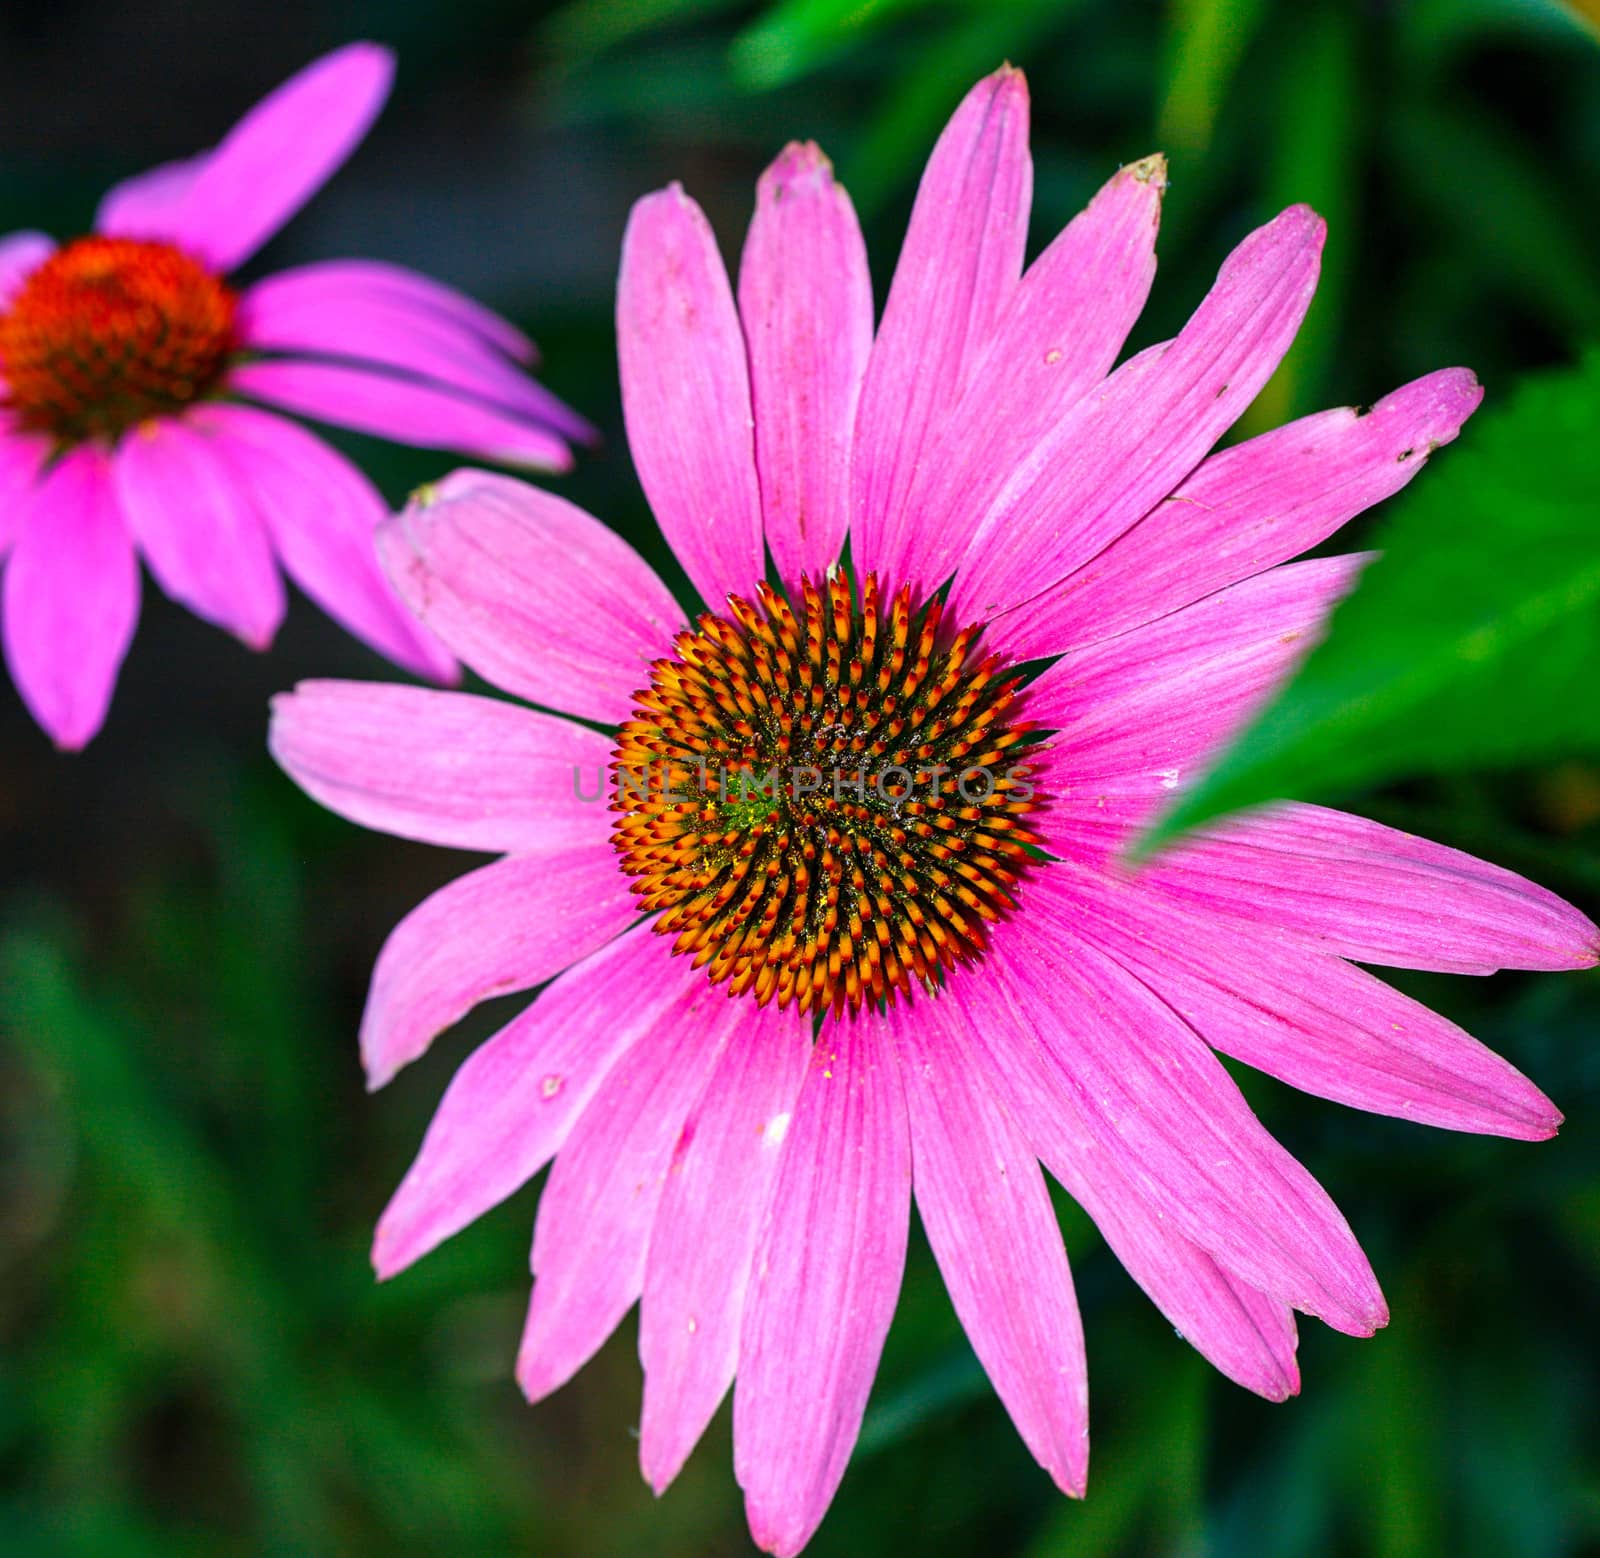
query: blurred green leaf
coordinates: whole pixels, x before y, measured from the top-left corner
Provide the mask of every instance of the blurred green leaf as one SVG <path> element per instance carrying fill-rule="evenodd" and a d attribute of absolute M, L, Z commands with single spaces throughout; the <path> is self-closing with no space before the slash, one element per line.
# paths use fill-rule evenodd
<path fill-rule="evenodd" d="M 1158 139 L 1170 152 L 1203 152 L 1206 148 L 1240 62 L 1265 15 L 1265 0 L 1172 0 L 1169 21 L 1167 83 L 1158 121 Z"/>
<path fill-rule="evenodd" d="M 1578 369 L 1525 382 L 1507 408 L 1490 410 L 1470 424 L 1461 448 L 1407 493 L 1376 541 L 1384 553 L 1353 596 L 1335 612 L 1331 632 L 1283 694 L 1145 841 L 1147 848 L 1211 817 L 1274 798 L 1332 799 L 1358 786 L 1422 774 L 1531 762 L 1600 748 L 1600 703 L 1593 691 L 1595 665 L 1600 664 L 1600 555 L 1595 529 L 1600 503 L 1600 361 L 1598 354 Z"/>

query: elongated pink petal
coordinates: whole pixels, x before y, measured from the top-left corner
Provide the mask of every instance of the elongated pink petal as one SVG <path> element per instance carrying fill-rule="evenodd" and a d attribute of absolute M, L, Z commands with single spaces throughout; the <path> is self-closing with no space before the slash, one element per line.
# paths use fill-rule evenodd
<path fill-rule="evenodd" d="M 137 544 L 158 583 L 169 596 L 259 651 L 270 645 L 286 609 L 286 594 L 266 532 L 248 486 L 241 482 L 224 454 L 225 438 L 173 420 L 144 423 L 123 437 L 114 454 L 113 467 L 119 502 Z"/>
<path fill-rule="evenodd" d="M 536 348 L 528 336 L 510 321 L 460 291 L 423 274 L 389 262 L 361 259 L 319 261 L 277 272 L 251 290 L 251 297 L 269 289 L 304 289 L 326 302 L 379 300 L 429 314 L 478 336 L 482 341 L 519 362 L 530 365 L 537 360 Z"/>
<path fill-rule="evenodd" d="M 271 276 L 251 287 L 241 298 L 236 323 L 242 344 L 247 348 L 374 364 L 458 390 L 544 424 L 566 436 L 589 441 L 597 435 L 593 427 L 525 373 L 470 322 L 389 287 L 352 285 L 342 274 L 330 282 L 316 266 Z"/>
<path fill-rule="evenodd" d="M 1054 732 L 1049 753 L 1037 760 L 1050 805 L 1037 818 L 1053 852 L 1078 854 L 1080 833 L 1087 827 L 1093 851 L 1103 848 L 1107 827 L 1126 833 L 1172 799 L 1172 792 L 1195 776 L 1275 693 L 1321 636 L 1330 610 L 1353 586 L 1368 557 L 1355 555 L 1289 564 L 1229 588 L 1130 634 L 1063 655 L 1030 689 L 1026 715 Z"/>
<path fill-rule="evenodd" d="M 1030 637 L 1066 648 L 1118 635 L 1284 561 L 1318 544 L 1359 513 L 1398 491 L 1423 467 L 1434 450 L 1452 441 L 1482 399 L 1482 390 L 1469 370 L 1448 368 L 1407 384 L 1365 411 L 1343 408 L 1309 416 L 1210 456 L 1174 493 L 1102 552 L 1025 608 Z"/>
<path fill-rule="evenodd" d="M 580 848 L 609 836 L 603 784 L 611 747 L 608 737 L 566 720 L 489 698 L 414 687 L 331 681 L 307 681 L 274 699 L 268 745 L 274 757 L 296 783 L 321 804 L 363 826 L 442 846 L 499 853 Z"/>
<path fill-rule="evenodd" d="M 1029 613 L 1018 609 L 1099 552 L 1171 492 L 1250 403 L 1292 342 L 1315 288 L 1324 233 L 1322 221 L 1305 207 L 1293 207 L 1243 241 L 1225 263 L 1211 291 L 1174 341 L 1146 352 L 1119 369 L 1098 393 L 1080 400 L 987 500 L 950 600 L 960 621 L 986 620 L 1008 611 L 1015 615 L 992 625 L 986 638 L 1026 658 L 1063 648 L 1031 631 Z"/>
<path fill-rule="evenodd" d="M 20 529 L 23 516 L 30 505 L 32 492 L 51 450 L 50 442 L 41 435 L 16 432 L 8 428 L 0 431 L 0 559 L 8 551 Z"/>
<path fill-rule="evenodd" d="M 1070 913 L 1079 932 L 1130 968 L 1217 1049 L 1306 1091 L 1363 1109 L 1458 1130 L 1536 1140 L 1554 1135 L 1561 1113 L 1527 1078 L 1455 1025 L 1361 970 L 1236 921 L 1213 922 L 1140 887 L 1057 867 L 1042 888 L 1046 912 Z"/>
<path fill-rule="evenodd" d="M 711 610 L 720 612 L 730 592 L 749 596 L 764 576 L 760 497 L 755 468 L 750 384 L 744 340 L 729 283 L 710 226 L 698 205 L 675 184 L 635 203 L 624 235 L 617 303 L 617 327 L 622 396 L 629 445 L 639 478 L 665 538 Z"/>
<path fill-rule="evenodd" d="M 0 309 L 8 304 L 13 294 L 33 270 L 53 253 L 56 247 L 54 240 L 42 233 L 31 231 L 15 231 L 0 238 Z"/>
<path fill-rule="evenodd" d="M 546 427 L 458 391 L 372 368 L 326 362 L 264 360 L 248 362 L 229 371 L 228 387 L 242 395 L 327 423 L 424 448 L 449 450 L 506 464 L 559 472 L 571 468 L 571 455 L 564 441 Z"/>
<path fill-rule="evenodd" d="M 685 1005 L 644 1033 L 614 1067 L 577 1122 L 554 1167 L 540 1203 L 532 1255 L 535 1284 L 517 1361 L 517 1379 L 529 1401 L 537 1401 L 567 1381 L 597 1351 L 641 1293 L 650 1236 L 682 1126 L 728 1041 L 739 1042 L 746 1012 L 705 980 Z"/>
<path fill-rule="evenodd" d="M 650 1239 L 642 1296 L 639 1341 L 645 1377 L 639 1453 L 643 1475 L 658 1494 L 675 1478 L 735 1377 L 741 1321 L 756 1241 L 775 1177 L 780 1153 L 811 1053 L 811 1022 L 794 1012 L 751 1005 L 689 1114 L 676 1145 Z"/>
<path fill-rule="evenodd" d="M 1192 906 L 1203 917 L 1239 918 L 1269 927 L 1315 948 L 1360 962 L 1470 974 L 1487 974 L 1502 968 L 1561 970 L 1593 967 L 1600 958 L 1600 931 L 1588 917 L 1550 892 L 1512 872 L 1453 849 L 1344 813 L 1310 805 L 1284 804 L 1214 824 L 1164 852 L 1139 877 L 1139 886 Z"/>
<path fill-rule="evenodd" d="M 671 652 L 672 638 L 685 627 L 684 614 L 654 572 L 618 535 L 569 502 L 523 483 L 480 471 L 460 470 L 426 489 L 379 532 L 379 552 L 394 584 L 413 612 L 480 675 L 517 696 L 611 724 L 629 718 L 636 693 L 648 684 L 650 662 Z"/>
<path fill-rule="evenodd" d="M 1055 429 L 1067 410 L 1104 380 L 1144 306 L 1155 274 L 1155 242 L 1166 179 L 1164 158 L 1152 157 L 1121 169 L 1029 268 L 999 317 L 963 396 L 932 442 L 932 454 L 919 466 L 907 511 L 916 518 L 905 539 L 906 553 L 893 561 L 903 575 L 929 589 L 948 578 L 962 560 L 990 501 L 1009 477 Z"/>
<path fill-rule="evenodd" d="M 211 153 L 203 153 L 196 156 L 159 165 L 114 185 L 102 198 L 95 217 L 94 230 L 104 235 L 135 238 L 164 238 L 172 235 L 175 214 L 189 194 L 195 179 L 208 160 Z"/>
<path fill-rule="evenodd" d="M 1061 1071 L 1041 1045 L 1019 992 L 1000 969 L 986 967 L 980 977 L 952 982 L 944 1000 L 925 1010 L 925 1020 L 937 1035 L 962 1030 L 1034 1151 L 1096 1224 L 1115 1256 L 1184 1338 L 1230 1379 L 1270 1400 L 1281 1401 L 1299 1390 L 1296 1325 L 1290 1306 L 1245 1283 L 1181 1233 L 1140 1193 L 1114 1156 L 1101 1149 L 1086 1124 Z"/>
<path fill-rule="evenodd" d="M 165 225 L 138 236 L 168 238 L 219 270 L 228 271 L 244 263 L 294 215 L 340 166 L 365 136 L 388 96 L 395 68 L 390 51 L 370 43 L 354 43 L 329 54 L 297 73 L 249 111 L 203 161 L 185 192 L 160 213 Z"/>
<path fill-rule="evenodd" d="M 93 445 L 86 445 L 60 458 L 31 489 L 23 502 L 14 543 L 5 567 L 0 625 L 10 674 L 31 714 L 62 749 L 79 750 L 97 733 L 105 718 L 121 663 L 132 638 L 139 608 L 139 576 L 135 553 L 116 499 L 107 457 Z"/>
<path fill-rule="evenodd" d="M 865 246 L 851 201 L 816 144 L 790 144 L 761 178 L 740 271 L 738 304 L 748 347 L 755 428 L 755 449 L 766 541 L 781 577 L 794 586 L 803 574 L 820 579 L 840 554 L 849 520 L 850 455 L 856 410 L 873 336 L 872 288 Z"/>
<path fill-rule="evenodd" d="M 687 958 L 674 958 L 666 941 L 643 925 L 617 938 L 555 979 L 527 1009 L 476 1050 L 460 1068 L 440 1104 L 417 1157 L 379 1222 L 373 1250 L 374 1264 L 381 1278 L 394 1276 L 520 1188 L 554 1156 L 618 1059 L 646 1034 L 682 1030 L 709 985 Z"/>
<path fill-rule="evenodd" d="M 1208 1047 L 1180 1017 L 1116 961 L 1066 931 L 1072 922 L 1070 893 L 1057 908 L 1014 921 L 988 957 L 1008 969 L 1032 1014 L 1042 1046 L 1058 1068 L 1090 1133 L 1164 1217 L 1248 1282 L 1349 1334 L 1368 1335 L 1387 1321 L 1387 1310 L 1370 1267 L 1343 1217 L 1314 1178 L 1265 1131 Z"/>
<path fill-rule="evenodd" d="M 747 1294 L 734 1399 L 734 1471 L 745 1494 L 749 1529 L 759 1548 L 786 1558 L 806 1545 L 834 1496 L 854 1446 L 902 1279 L 909 1225 L 910 1149 L 904 1092 L 896 1063 L 867 1023 L 825 1023 L 789 1127 Z"/>
<path fill-rule="evenodd" d="M 370 1088 L 382 1087 L 403 1066 L 425 1053 L 434 1038 L 485 999 L 534 988 L 620 934 L 639 918 L 635 900 L 609 841 L 600 832 L 591 844 L 528 855 L 514 855 L 468 873 L 428 897 L 394 927 L 377 962 L 361 1026 L 361 1049 Z"/>
<path fill-rule="evenodd" d="M 1028 148 L 1029 99 L 1023 73 L 1007 66 L 975 85 L 944 129 L 924 172 L 869 363 L 857 419 L 852 490 L 852 553 L 860 570 L 875 569 L 897 584 L 904 581 L 914 554 L 918 518 L 908 504 L 919 466 L 971 376 L 1015 290 L 1022 270 L 1032 189 L 1032 166 Z"/>
<path fill-rule="evenodd" d="M 919 1213 L 962 1325 L 1024 1442 L 1063 1493 L 1082 1497 L 1088 1469 L 1088 1376 L 1082 1329 L 1061 1232 L 1035 1157 L 995 1095 L 958 1025 L 934 1032 L 926 1009 L 935 1001 L 890 1008 L 882 1028 L 902 1060 L 912 1148 L 914 1192 Z"/>
<path fill-rule="evenodd" d="M 399 665 L 441 682 L 455 679 L 455 661 L 406 609 L 380 568 L 375 543 L 376 526 L 389 512 L 381 494 L 354 465 L 310 432 L 278 416 L 245 406 L 211 405 L 196 409 L 188 419 L 195 429 L 215 436 L 218 450 L 256 506 L 276 554 L 295 584 L 341 625 Z"/>

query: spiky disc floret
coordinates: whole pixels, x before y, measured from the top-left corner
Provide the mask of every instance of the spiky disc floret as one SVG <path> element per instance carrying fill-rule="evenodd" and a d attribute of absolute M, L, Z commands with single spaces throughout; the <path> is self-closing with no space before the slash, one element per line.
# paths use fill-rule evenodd
<path fill-rule="evenodd" d="M 149 418 L 175 413 L 216 387 L 234 346 L 236 295 L 196 259 L 166 242 L 95 236 L 68 243 L 32 271 L 0 318 L 0 363 L 7 385 L 5 403 L 21 425 L 69 445 L 94 437 L 113 437 Z"/>
<path fill-rule="evenodd" d="M 974 650 L 977 627 L 943 636 L 939 601 L 913 610 L 909 589 L 881 604 L 875 577 L 866 575 L 858 604 L 849 578 L 839 573 L 821 589 L 805 580 L 796 605 L 763 584 L 755 604 L 730 596 L 728 619 L 708 614 L 675 641 L 676 657 L 657 661 L 631 721 L 622 726 L 612 764 L 613 841 L 645 909 L 660 912 L 654 926 L 731 992 L 808 1010 L 858 1010 L 981 953 L 990 923 L 1015 906 L 1013 892 L 1039 841 L 1025 821 L 1037 805 L 1026 762 L 1036 737 L 1021 713 L 1019 678 Z"/>

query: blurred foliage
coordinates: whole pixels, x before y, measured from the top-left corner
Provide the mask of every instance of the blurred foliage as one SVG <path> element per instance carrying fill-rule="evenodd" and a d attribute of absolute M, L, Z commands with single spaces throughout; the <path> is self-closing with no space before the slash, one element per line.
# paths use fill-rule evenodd
<path fill-rule="evenodd" d="M 723 1414 L 675 1487 L 657 1504 L 633 1466 L 639 1383 L 631 1322 L 570 1387 L 528 1410 L 511 1382 L 535 1186 L 390 1286 L 371 1282 L 365 1244 L 455 1064 L 507 1011 L 479 1012 L 375 1102 L 363 1096 L 352 1043 L 367 974 L 385 931 L 461 859 L 361 833 L 316 810 L 261 753 L 265 695 L 304 674 L 392 675 L 299 605 L 274 655 L 259 660 L 150 595 L 112 721 L 87 755 L 58 760 L 9 698 L 0 712 L 0 1552 L 17 1554 L 736 1554 L 748 1551 Z M 16 0 L 0 18 L 9 69 L 1 134 L 55 125 L 49 154 L 0 156 L 0 224 L 66 227 L 85 219 L 105 178 L 189 149 L 318 48 L 370 31 L 402 46 L 401 89 L 376 138 L 308 216 L 344 213 L 338 244 L 465 278 L 500 255 L 490 292 L 539 335 L 551 384 L 604 424 L 608 441 L 562 487 L 668 565 L 627 465 L 615 384 L 610 295 L 627 200 L 682 176 L 734 255 L 759 170 L 790 135 L 821 140 L 863 212 L 881 298 L 924 154 L 962 90 L 1007 55 L 1030 72 L 1040 247 L 1117 165 L 1163 146 L 1173 161 L 1155 298 L 1133 346 L 1171 334 L 1247 227 L 1296 199 L 1331 219 L 1324 283 L 1302 338 L 1239 429 L 1245 434 L 1325 404 L 1369 402 L 1417 372 L 1464 361 L 1486 381 L 1490 405 L 1407 497 L 1338 541 L 1341 550 L 1392 524 L 1389 630 L 1470 606 L 1423 571 L 1502 546 L 1500 606 L 1546 562 L 1530 539 L 1594 442 L 1560 375 L 1600 333 L 1600 264 L 1591 209 L 1600 178 L 1600 52 L 1585 21 L 1549 0 L 779 0 L 584 0 L 537 12 L 511 0 L 332 0 L 319 7 L 155 7 L 134 26 L 112 0 Z M 815 1553 L 1567 1554 L 1600 1551 L 1600 1065 L 1597 976 L 1401 980 L 1533 1074 L 1569 1113 L 1561 1137 L 1539 1147 L 1447 1135 L 1351 1113 L 1242 1076 L 1252 1103 L 1344 1205 L 1390 1294 L 1394 1324 L 1363 1344 L 1305 1324 L 1303 1398 L 1269 1407 L 1214 1376 L 1162 1323 L 1074 1208 L 1061 1203 L 1090 1349 L 1094 1453 L 1088 1502 L 1062 1501 L 1022 1450 L 975 1363 L 919 1239 L 860 1448 Z M 1593 717 L 1592 692 L 1557 703 L 1558 655 L 1522 663 L 1503 770 L 1479 772 L 1484 750 L 1456 748 L 1434 765 L 1348 774 L 1360 810 L 1522 869 L 1593 910 L 1600 901 L 1600 771 L 1543 722 Z M 1481 694 L 1443 681 L 1410 716 L 1413 738 L 1468 728 Z M 437 457 L 348 441 L 394 497 L 440 470 Z M 505 182 L 546 158 L 539 200 Z M 1518 400 L 1524 374 L 1559 371 Z"/>
<path fill-rule="evenodd" d="M 1335 612 L 1330 634 L 1283 693 L 1153 833 L 1155 840 L 1222 813 L 1284 796 L 1323 801 L 1343 798 L 1360 785 L 1583 754 L 1600 757 L 1600 702 L 1592 694 L 1600 656 L 1600 355 L 1579 370 L 1527 380 L 1509 406 L 1487 412 L 1467 447 L 1405 493 L 1372 539 L 1381 553 L 1352 597 Z"/>

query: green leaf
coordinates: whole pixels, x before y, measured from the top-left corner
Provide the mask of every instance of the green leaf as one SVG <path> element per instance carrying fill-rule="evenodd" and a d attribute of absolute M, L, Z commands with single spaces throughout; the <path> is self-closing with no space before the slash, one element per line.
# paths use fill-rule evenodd
<path fill-rule="evenodd" d="M 1600 354 L 1578 368 L 1526 381 L 1504 409 L 1491 409 L 1470 424 L 1462 446 L 1409 490 L 1375 541 L 1383 552 L 1354 595 L 1335 612 L 1330 633 L 1289 686 L 1187 797 L 1140 844 L 1148 849 L 1211 817 L 1272 799 L 1330 800 L 1363 786 L 1419 775 L 1516 765 L 1600 749 L 1600 703 L 1593 686 L 1600 648 Z"/>

